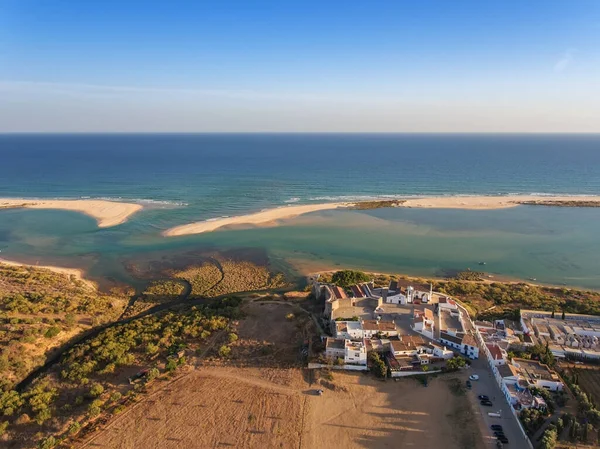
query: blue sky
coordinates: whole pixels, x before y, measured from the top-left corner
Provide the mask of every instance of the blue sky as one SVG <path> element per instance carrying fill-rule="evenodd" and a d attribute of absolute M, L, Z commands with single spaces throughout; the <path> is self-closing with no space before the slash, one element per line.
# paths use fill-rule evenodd
<path fill-rule="evenodd" d="M 268 131 L 501 132 L 600 132 L 600 2 L 596 0 L 558 1 L 486 1 L 302 2 L 238 2 L 66 1 L 0 0 L 0 132 L 143 131 Z"/>

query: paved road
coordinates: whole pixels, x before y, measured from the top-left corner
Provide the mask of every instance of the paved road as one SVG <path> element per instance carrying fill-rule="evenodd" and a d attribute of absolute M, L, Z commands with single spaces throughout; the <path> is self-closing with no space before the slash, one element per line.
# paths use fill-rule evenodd
<path fill-rule="evenodd" d="M 479 375 L 479 381 L 472 381 L 473 387 L 468 396 L 473 400 L 476 405 L 476 409 L 481 415 L 486 427 L 483 431 L 484 439 L 490 447 L 495 447 L 496 440 L 490 427 L 493 424 L 498 424 L 502 426 L 505 434 L 509 441 L 508 448 L 528 449 L 527 439 L 522 434 L 506 400 L 491 373 L 484 356 L 484 357 L 473 361 L 471 368 L 467 371 L 469 375 L 474 374 Z M 479 395 L 488 395 L 493 404 L 492 407 L 481 406 L 477 396 Z M 488 416 L 488 412 L 497 412 L 499 410 L 501 414 L 501 418 L 495 418 Z"/>

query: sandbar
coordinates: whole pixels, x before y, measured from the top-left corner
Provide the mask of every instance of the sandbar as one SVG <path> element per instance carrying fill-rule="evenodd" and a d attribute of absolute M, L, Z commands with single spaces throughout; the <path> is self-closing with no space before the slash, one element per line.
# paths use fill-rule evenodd
<path fill-rule="evenodd" d="M 557 203 L 556 206 L 560 206 L 561 202 L 569 203 L 578 202 L 587 203 L 596 202 L 600 202 L 600 196 L 546 196 L 524 195 L 515 195 L 511 196 L 459 196 L 437 197 L 428 197 L 408 199 L 398 207 L 427 208 L 464 209 L 479 210 L 509 208 L 519 206 L 525 203 L 530 204 L 536 203 L 540 205 L 546 205 L 550 202 Z"/>
<path fill-rule="evenodd" d="M 524 195 L 513 195 L 511 196 L 463 196 L 427 197 L 403 199 L 399 198 L 393 207 L 406 208 L 427 208 L 484 210 L 510 208 L 522 205 L 561 206 L 561 204 L 572 206 L 579 201 L 583 207 L 589 207 L 595 204 L 600 205 L 600 196 L 546 196 Z M 282 220 L 289 219 L 312 212 L 341 208 L 356 209 L 366 209 L 370 207 L 356 207 L 362 204 L 373 204 L 372 208 L 381 207 L 377 201 L 358 203 L 328 203 L 280 207 L 246 215 L 206 220 L 178 226 L 163 231 L 163 236 L 178 236 L 211 232 L 228 226 L 275 226 Z"/>
<path fill-rule="evenodd" d="M 221 228 L 234 225 L 271 226 L 275 226 L 279 220 L 289 219 L 295 217 L 312 212 L 350 207 L 354 203 L 326 203 L 322 204 L 300 205 L 276 208 L 241 216 L 229 217 L 197 222 L 174 227 L 163 232 L 163 236 L 177 236 L 202 233 L 214 231 Z"/>
<path fill-rule="evenodd" d="M 129 217 L 143 208 L 140 204 L 102 200 L 91 199 L 69 200 L 20 199 L 18 198 L 0 198 L 0 209 L 15 208 L 46 209 L 55 209 L 75 211 L 83 213 L 96 219 L 99 227 L 109 227 L 124 223 Z"/>
<path fill-rule="evenodd" d="M 0 258 L 0 265 L 5 264 L 3 265 L 22 267 L 30 267 L 40 269 L 46 269 L 58 273 L 67 275 L 72 276 L 76 279 L 83 282 L 86 286 L 93 289 L 97 289 L 97 286 L 94 282 L 84 278 L 84 271 L 80 269 L 59 267 L 57 266 L 43 265 L 39 265 L 29 264 L 6 260 L 7 259 Z"/>

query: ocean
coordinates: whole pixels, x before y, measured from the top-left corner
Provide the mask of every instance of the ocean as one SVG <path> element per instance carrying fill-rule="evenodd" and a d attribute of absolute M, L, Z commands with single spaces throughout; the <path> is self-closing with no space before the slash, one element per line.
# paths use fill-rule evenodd
<path fill-rule="evenodd" d="M 480 269 L 479 262 L 486 261 L 485 270 L 497 277 L 534 278 L 541 282 L 600 289 L 600 209 L 521 206 L 509 209 L 480 211 L 469 210 L 382 209 L 367 211 L 325 211 L 299 217 L 280 227 L 222 231 L 194 236 L 163 238 L 160 231 L 179 224 L 258 211 L 284 205 L 419 196 L 472 195 L 600 195 L 600 135 L 519 135 L 214 134 L 116 135 L 0 135 L 0 197 L 77 198 L 99 198 L 140 202 L 147 207 L 121 226 L 99 229 L 93 219 L 73 212 L 40 210 L 0 210 L 0 258 L 86 268 L 92 277 L 136 283 L 131 264 L 143 264 L 211 251 L 252 252 L 268 259 L 273 265 L 293 273 L 319 268 L 340 266 L 430 276 L 467 268 Z"/>

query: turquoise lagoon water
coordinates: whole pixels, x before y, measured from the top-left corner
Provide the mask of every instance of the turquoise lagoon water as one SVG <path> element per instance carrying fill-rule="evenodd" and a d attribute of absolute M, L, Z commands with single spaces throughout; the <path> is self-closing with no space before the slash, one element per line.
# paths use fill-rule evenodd
<path fill-rule="evenodd" d="M 178 224 L 292 204 L 368 198 L 425 195 L 600 194 L 600 136 L 366 135 L 86 135 L 0 136 L 0 197 L 109 198 L 143 202 L 148 207 L 121 226 L 99 230 L 94 220 L 81 214 L 62 211 L 0 210 L 0 258 L 83 267 L 94 277 L 136 283 L 126 266 L 212 251 L 250 251 L 268 258 L 275 265 L 289 270 L 344 266 L 418 275 L 437 275 L 464 268 L 481 269 L 477 262 L 486 261 L 485 270 L 496 276 L 535 278 L 541 282 L 600 288 L 600 209 L 523 207 L 486 211 L 401 209 L 319 212 L 296 218 L 277 228 L 230 230 L 176 238 L 162 238 L 160 231 Z"/>

